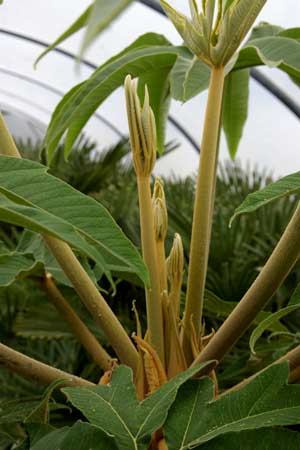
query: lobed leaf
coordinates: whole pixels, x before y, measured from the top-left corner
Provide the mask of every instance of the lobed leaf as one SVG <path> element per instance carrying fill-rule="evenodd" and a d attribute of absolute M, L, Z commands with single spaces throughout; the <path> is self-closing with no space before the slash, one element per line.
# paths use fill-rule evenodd
<path fill-rule="evenodd" d="M 212 364 L 210 363 L 204 363 L 178 375 L 164 385 L 158 390 L 141 402 L 137 400 L 135 388 L 133 384 L 132 373 L 131 369 L 125 366 L 118 366 L 113 373 L 112 382 L 108 385 L 100 385 L 89 388 L 64 388 L 63 391 L 74 406 L 79 409 L 92 424 L 98 427 L 102 430 L 109 436 L 114 436 L 119 450 L 126 450 L 130 449 L 145 450 L 148 448 L 151 438 L 152 433 L 160 428 L 165 421 L 169 409 L 175 399 L 179 387 L 202 368 Z"/>
<path fill-rule="evenodd" d="M 229 433 L 239 433 L 244 431 L 257 430 L 265 428 L 272 428 L 276 426 L 300 424 L 300 386 L 288 385 L 288 363 L 275 365 L 264 371 L 243 388 L 237 391 L 228 394 L 213 402 L 213 385 L 211 379 L 191 380 L 184 384 L 180 389 L 175 401 L 170 409 L 164 430 L 169 450 L 181 450 L 193 448 L 202 448 L 202 444 Z"/>

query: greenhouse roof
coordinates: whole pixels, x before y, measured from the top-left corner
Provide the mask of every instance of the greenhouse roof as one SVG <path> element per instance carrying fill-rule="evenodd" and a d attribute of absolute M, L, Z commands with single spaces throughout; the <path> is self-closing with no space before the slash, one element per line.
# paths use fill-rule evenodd
<path fill-rule="evenodd" d="M 47 55 L 34 70 L 33 63 L 43 49 L 43 43 L 50 43 L 81 14 L 91 1 L 85 0 L 53 0 L 46 2 L 35 0 L 20 1 L 16 0 L 6 0 L 0 9 L 0 24 L 2 56 L 0 66 L 0 105 L 5 114 L 11 129 L 17 137 L 38 140 L 42 139 L 53 110 L 63 95 L 73 86 L 88 77 L 96 67 L 128 45 L 141 34 L 152 31 L 163 34 L 174 43 L 181 43 L 181 39 L 169 21 L 152 9 L 136 1 L 99 37 L 87 51 L 85 58 L 90 64 L 82 63 L 79 68 L 72 56 L 77 54 L 83 33 L 79 33 L 63 43 L 60 48 L 67 52 L 53 52 Z M 249 116 L 239 150 L 239 157 L 244 162 L 248 161 L 257 163 L 262 167 L 267 167 L 280 176 L 295 170 L 295 158 L 299 151 L 296 144 L 300 141 L 300 120 L 267 91 L 253 80 L 251 84 Z M 176 151 L 162 159 L 158 167 L 158 172 L 165 174 L 171 171 L 181 175 L 187 174 L 195 171 L 198 157 L 192 142 L 198 142 L 201 135 L 203 120 L 206 94 L 203 93 L 184 104 L 173 101 L 171 108 L 171 120 L 168 126 L 167 139 L 178 142 L 180 146 Z M 127 134 L 127 128 L 123 90 L 119 89 L 104 102 L 85 128 L 85 133 L 97 141 L 100 148 L 106 148 L 118 141 L 121 137 Z M 269 0 L 259 19 L 286 27 L 300 26 L 300 5 L 298 0 L 286 0 L 282 2 L 275 0 Z M 296 104 L 300 104 L 300 92 L 298 87 L 284 74 L 275 69 L 259 68 L 260 72 L 276 83 Z M 225 139 L 221 140 L 221 158 L 228 158 Z M 172 0 L 171 4 L 184 10 L 183 4 L 188 3 L 181 0 Z M 183 129 L 188 136 L 184 136 Z"/>

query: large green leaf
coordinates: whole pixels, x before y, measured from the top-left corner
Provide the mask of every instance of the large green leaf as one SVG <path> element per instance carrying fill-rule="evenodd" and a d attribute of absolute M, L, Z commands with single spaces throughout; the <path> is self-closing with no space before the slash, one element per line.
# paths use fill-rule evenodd
<path fill-rule="evenodd" d="M 246 198 L 240 206 L 236 209 L 234 214 L 231 219 L 230 224 L 238 216 L 242 214 L 254 212 L 259 208 L 275 200 L 288 196 L 300 193 L 300 172 L 296 172 L 296 173 L 286 176 L 273 183 L 268 184 L 265 188 L 250 194 Z"/>
<path fill-rule="evenodd" d="M 94 72 L 88 80 L 72 89 L 61 101 L 54 112 L 46 135 L 45 142 L 48 158 L 50 161 L 62 136 L 66 133 L 65 146 L 65 155 L 68 156 L 74 142 L 86 123 L 95 111 L 101 104 L 114 90 L 123 85 L 126 75 L 130 74 L 134 77 L 142 77 L 150 72 L 171 69 L 178 55 L 183 50 L 179 47 L 174 47 L 165 43 L 162 46 L 162 36 L 151 33 L 142 39 L 140 38 L 127 49 L 114 57 Z"/>
<path fill-rule="evenodd" d="M 230 433 L 286 425 L 300 424 L 300 386 L 287 385 L 289 372 L 287 363 L 272 366 L 255 378 L 242 389 L 228 394 L 213 402 L 213 383 L 208 379 L 189 381 L 181 387 L 175 401 L 170 409 L 164 429 L 169 450 L 181 450 L 191 448 L 203 448 L 199 446 L 219 436 Z"/>
<path fill-rule="evenodd" d="M 40 262 L 35 260 L 31 254 L 12 252 L 13 253 L 0 254 L 0 287 L 8 286 L 14 282 L 18 279 L 27 278 L 25 277 L 37 274 L 41 274 L 43 270 L 43 264 Z"/>
<path fill-rule="evenodd" d="M 275 36 L 279 36 L 286 37 L 296 40 L 300 40 L 300 28 L 295 27 L 293 28 L 283 29 L 282 27 L 265 22 L 261 22 L 255 27 L 253 29 L 248 40 L 250 42 L 255 39 L 260 38 Z"/>
<path fill-rule="evenodd" d="M 210 74 L 211 71 L 209 67 L 196 57 L 194 57 L 187 49 L 185 53 L 178 57 L 171 72 L 171 94 L 174 99 L 184 102 L 190 99 L 208 88 L 209 84 Z"/>
<path fill-rule="evenodd" d="M 94 0 L 94 4 L 93 4 L 86 24 L 87 26 L 83 39 L 79 56 L 82 57 L 84 53 L 88 47 L 98 35 L 120 15 L 130 4 L 133 0 Z"/>
<path fill-rule="evenodd" d="M 141 402 L 137 400 L 135 388 L 133 384 L 132 373 L 131 369 L 125 366 L 120 366 L 114 371 L 111 383 L 105 386 L 101 385 L 89 388 L 64 388 L 63 391 L 74 406 L 79 409 L 92 424 L 98 427 L 111 436 L 115 437 L 119 450 L 126 450 L 130 449 L 141 450 L 146 450 L 149 445 L 152 433 L 160 428 L 165 421 L 169 409 L 175 399 L 178 390 L 180 386 L 207 364 L 208 363 L 191 369 L 178 375 L 158 390 Z"/>
<path fill-rule="evenodd" d="M 284 30 L 282 27 L 268 23 L 269 22 L 262 22 L 255 26 L 252 30 L 250 36 L 248 40 L 249 41 L 259 38 L 269 37 L 272 36 L 276 36 Z"/>
<path fill-rule="evenodd" d="M 51 274 L 55 280 L 64 285 L 73 287 L 71 282 L 66 276 L 54 256 L 48 248 L 42 236 L 29 230 L 24 230 L 18 243 L 17 250 L 20 253 L 24 253 L 28 256 L 31 255 L 31 258 L 34 258 L 36 262 L 42 264 L 45 271 Z M 79 255 L 78 257 L 82 265 L 96 285 L 103 274 L 101 268 L 97 268 L 100 276 L 96 278 L 95 271 L 91 269 L 88 259 L 84 256 Z M 141 284 L 142 284 L 139 278 L 137 278 Z"/>
<path fill-rule="evenodd" d="M 281 36 L 291 38 L 297 40 L 299 43 L 300 41 L 300 28 L 298 27 L 294 28 L 291 28 L 283 30 L 278 34 Z"/>
<path fill-rule="evenodd" d="M 22 159 L 0 156 L 0 220 L 54 236 L 68 243 L 86 256 L 90 257 L 101 267 L 106 275 L 110 278 L 110 270 L 118 270 L 135 273 L 148 285 L 148 275 L 144 264 L 136 249 L 124 235 L 121 230 L 104 207 L 93 199 L 77 191 L 65 183 L 47 173 L 47 168 L 38 163 Z"/>
<path fill-rule="evenodd" d="M 71 283 L 64 273 L 54 256 L 50 251 L 47 246 L 42 236 L 29 230 L 24 230 L 18 243 L 17 249 L 16 250 L 20 253 L 30 254 L 32 259 L 33 257 L 36 262 L 43 264 L 44 270 L 52 275 L 59 283 L 72 287 Z M 89 265 L 85 264 L 85 268 L 87 272 L 91 275 L 91 271 L 87 269 Z"/>
<path fill-rule="evenodd" d="M 234 159 L 237 152 L 238 147 L 243 131 L 244 126 L 247 119 L 248 114 L 249 84 L 250 74 L 248 69 L 232 72 L 227 75 L 224 92 L 223 115 L 223 129 L 225 133 L 228 147 L 231 158 Z"/>
<path fill-rule="evenodd" d="M 67 39 L 87 25 L 90 14 L 93 8 L 93 7 L 92 3 L 65 31 L 50 45 L 42 52 L 36 60 L 35 63 L 35 67 L 41 59 L 61 43 Z"/>
<path fill-rule="evenodd" d="M 52 426 L 48 424 L 42 423 L 28 423 L 30 424 L 26 424 L 25 428 L 27 433 L 28 433 L 28 436 L 30 443 L 31 446 L 35 445 L 41 438 L 55 430 L 56 429 Z"/>
<path fill-rule="evenodd" d="M 233 71 L 260 65 L 265 65 L 271 68 L 278 68 L 285 72 L 295 80 L 299 82 L 300 78 L 300 44 L 297 40 L 282 36 L 278 35 L 254 39 L 248 42 L 240 51 L 238 58 L 234 66 Z"/>
<path fill-rule="evenodd" d="M 205 444 L 194 448 L 201 450 L 269 450 L 273 449 L 280 450 L 300 450 L 300 433 L 284 429 L 263 429 L 261 430 L 249 431 L 238 433 L 232 433 L 213 440 Z"/>
<path fill-rule="evenodd" d="M 54 431 L 46 435 L 32 446 L 29 448 L 32 450 L 76 450 L 102 450 L 106 449 L 113 450 L 117 450 L 117 448 L 114 444 L 113 440 L 107 436 L 99 429 L 89 424 L 78 421 L 71 428 L 65 427 Z"/>

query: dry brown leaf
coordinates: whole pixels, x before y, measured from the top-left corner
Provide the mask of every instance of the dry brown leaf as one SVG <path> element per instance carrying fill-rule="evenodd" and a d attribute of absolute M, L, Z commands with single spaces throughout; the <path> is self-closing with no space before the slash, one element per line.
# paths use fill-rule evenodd
<path fill-rule="evenodd" d="M 107 385 L 110 383 L 114 369 L 117 367 L 117 361 L 115 360 L 113 360 L 112 367 L 111 369 L 105 372 L 104 373 L 100 379 L 98 384 L 101 385 Z"/>
<path fill-rule="evenodd" d="M 167 377 L 159 357 L 156 352 L 151 346 L 151 345 L 144 340 L 138 337 L 139 336 L 134 336 L 134 339 L 138 346 L 144 353 L 144 365 L 146 377 L 149 389 L 149 394 L 156 390 L 160 387 L 167 382 Z"/>

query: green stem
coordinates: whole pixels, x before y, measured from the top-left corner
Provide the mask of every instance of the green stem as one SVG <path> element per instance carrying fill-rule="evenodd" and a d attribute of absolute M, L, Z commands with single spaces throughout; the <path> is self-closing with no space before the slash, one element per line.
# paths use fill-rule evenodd
<path fill-rule="evenodd" d="M 103 297 L 79 262 L 72 250 L 67 244 L 55 238 L 43 235 L 44 239 L 61 266 L 67 277 L 68 277 L 82 301 L 91 313 L 94 319 L 102 328 L 121 361 L 129 366 L 135 371 L 138 364 L 138 353 L 123 327 L 106 302 Z M 0 130 L 1 154 L 20 158 L 21 156 L 7 128 L 3 117 L 0 112 Z"/>
<path fill-rule="evenodd" d="M 212 221 L 211 219 L 212 215 L 218 147 L 219 127 L 221 114 L 224 82 L 224 67 L 212 68 L 209 91 L 200 156 L 199 170 L 197 183 L 191 241 L 188 279 L 186 304 L 183 327 L 184 331 L 183 340 L 184 349 L 188 359 L 191 360 L 192 356 L 191 349 L 189 344 L 190 332 L 189 332 L 191 320 L 192 320 L 198 336 L 200 336 L 205 284 L 208 260 Z"/>
<path fill-rule="evenodd" d="M 66 380 L 66 382 L 58 387 L 61 387 L 65 386 L 93 386 L 93 383 L 60 370 L 38 361 L 12 349 L 0 343 L 0 366 L 40 384 L 48 385 L 57 380 Z"/>
<path fill-rule="evenodd" d="M 209 360 L 221 360 L 234 344 L 244 333 L 258 314 L 281 285 L 300 256 L 300 204 L 299 204 L 281 238 L 267 262 L 254 282 L 242 299 L 198 357 L 194 363 L 198 363 Z"/>
<path fill-rule="evenodd" d="M 111 369 L 113 364 L 113 360 L 105 350 L 69 304 L 55 284 L 50 274 L 47 274 L 43 280 L 42 284 L 47 294 L 49 300 L 55 307 L 66 321 L 79 341 L 90 355 L 94 361 L 103 371 L 107 371 Z"/>
<path fill-rule="evenodd" d="M 160 279 L 157 264 L 156 244 L 154 223 L 151 194 L 150 183 L 149 177 L 137 176 L 139 199 L 141 238 L 143 257 L 149 272 L 151 287 L 146 289 L 146 296 L 147 318 L 149 337 L 149 341 L 151 345 L 156 351 L 160 358 L 162 363 L 164 363 L 164 344 L 162 308 L 160 294 Z"/>

